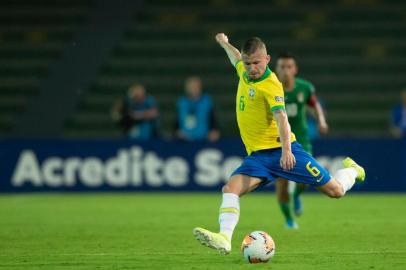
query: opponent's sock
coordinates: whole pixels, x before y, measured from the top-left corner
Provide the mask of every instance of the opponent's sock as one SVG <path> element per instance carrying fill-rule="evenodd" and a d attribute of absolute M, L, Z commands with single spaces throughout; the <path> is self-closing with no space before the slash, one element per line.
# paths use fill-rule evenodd
<path fill-rule="evenodd" d="M 293 198 L 294 210 L 295 215 L 298 216 L 302 215 L 303 211 L 301 199 L 300 195 L 306 190 L 306 185 L 296 184 L 295 187 L 293 194 Z"/>
<path fill-rule="evenodd" d="M 239 200 L 239 196 L 233 193 L 223 193 L 222 203 L 220 207 L 219 219 L 220 227 L 220 233 L 227 236 L 228 240 L 231 242 L 233 232 L 237 224 L 239 219 L 240 207 Z"/>
<path fill-rule="evenodd" d="M 285 218 L 286 222 L 290 222 L 293 221 L 293 217 L 291 211 L 290 204 L 289 202 L 285 202 L 279 201 L 279 205 L 282 212 Z"/>
<path fill-rule="evenodd" d="M 293 194 L 293 195 L 295 198 L 299 197 L 301 193 L 306 190 L 306 187 L 302 185 L 296 184 L 295 187 Z"/>
<path fill-rule="evenodd" d="M 335 179 L 342 185 L 344 193 L 351 189 L 355 182 L 355 179 L 358 175 L 357 171 L 353 168 L 347 168 L 343 169 L 337 170 L 334 176 Z"/>

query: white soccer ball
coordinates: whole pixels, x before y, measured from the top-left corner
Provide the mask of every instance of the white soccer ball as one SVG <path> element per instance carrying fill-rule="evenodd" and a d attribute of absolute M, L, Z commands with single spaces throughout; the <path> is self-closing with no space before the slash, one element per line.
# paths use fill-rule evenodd
<path fill-rule="evenodd" d="M 275 243 L 270 235 L 265 232 L 261 231 L 255 231 L 245 236 L 241 246 L 241 250 L 246 261 L 250 263 L 265 263 L 269 261 L 273 257 L 275 253 Z"/>

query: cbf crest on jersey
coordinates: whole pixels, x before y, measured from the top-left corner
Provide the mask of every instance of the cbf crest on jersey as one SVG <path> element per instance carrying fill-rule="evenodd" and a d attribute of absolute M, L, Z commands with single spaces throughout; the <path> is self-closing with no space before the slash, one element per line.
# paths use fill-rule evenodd
<path fill-rule="evenodd" d="M 275 101 L 278 102 L 283 102 L 284 100 L 284 98 L 280 96 L 275 96 Z"/>
<path fill-rule="evenodd" d="M 297 94 L 297 98 L 298 102 L 302 103 L 303 101 L 304 103 L 304 96 L 302 92 L 300 92 Z"/>
<path fill-rule="evenodd" d="M 255 90 L 253 89 L 249 89 L 249 96 L 251 99 L 254 98 L 255 92 Z"/>

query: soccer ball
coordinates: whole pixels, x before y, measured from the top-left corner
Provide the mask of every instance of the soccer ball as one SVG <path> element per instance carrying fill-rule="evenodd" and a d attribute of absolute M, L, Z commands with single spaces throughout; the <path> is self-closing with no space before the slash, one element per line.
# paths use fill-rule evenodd
<path fill-rule="evenodd" d="M 274 256 L 275 252 L 275 244 L 272 238 L 266 232 L 260 231 L 255 231 L 245 236 L 241 246 L 241 250 L 246 261 L 250 263 L 263 263 L 267 262 Z"/>

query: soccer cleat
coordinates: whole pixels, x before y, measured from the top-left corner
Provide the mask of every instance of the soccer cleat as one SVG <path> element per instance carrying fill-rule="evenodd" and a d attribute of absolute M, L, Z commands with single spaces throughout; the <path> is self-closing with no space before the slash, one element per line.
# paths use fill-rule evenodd
<path fill-rule="evenodd" d="M 302 206 L 301 199 L 300 195 L 296 196 L 294 196 L 294 200 L 293 198 L 294 204 L 294 212 L 296 216 L 301 216 L 303 214 L 303 210 Z"/>
<path fill-rule="evenodd" d="M 287 222 L 286 220 L 285 227 L 287 229 L 299 229 L 299 227 L 297 223 L 293 220 L 288 220 Z"/>
<path fill-rule="evenodd" d="M 360 182 L 364 182 L 366 176 L 364 168 L 359 165 L 353 160 L 351 158 L 347 157 L 342 161 L 344 168 L 354 168 L 357 172 L 358 176 L 356 177 L 356 181 Z"/>
<path fill-rule="evenodd" d="M 230 253 L 231 249 L 231 244 L 229 240 L 228 240 L 226 236 L 220 233 L 214 233 L 202 228 L 197 227 L 193 229 L 193 233 L 196 239 L 203 245 L 212 248 L 216 250 L 222 255 L 226 255 Z"/>

